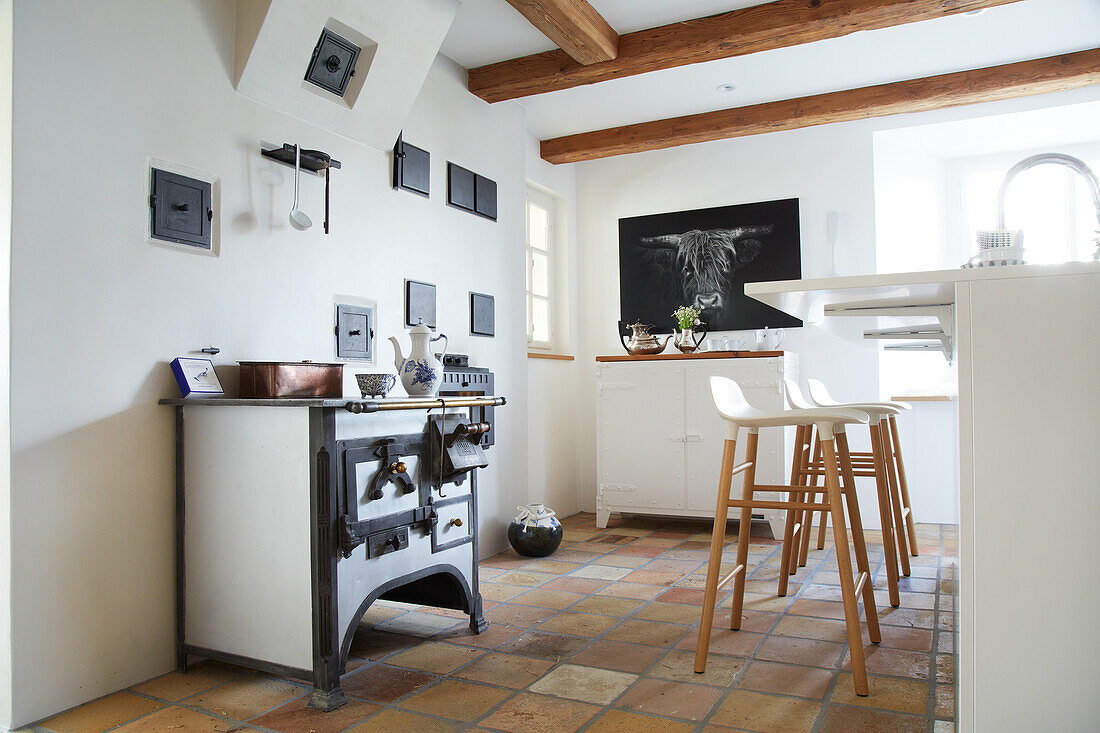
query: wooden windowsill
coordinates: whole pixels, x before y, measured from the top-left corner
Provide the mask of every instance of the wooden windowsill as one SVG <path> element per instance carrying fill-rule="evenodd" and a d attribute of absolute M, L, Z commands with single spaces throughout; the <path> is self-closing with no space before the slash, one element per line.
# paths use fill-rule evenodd
<path fill-rule="evenodd" d="M 957 399 L 955 396 L 945 395 L 902 395 L 898 396 L 891 396 L 890 401 L 915 402 L 942 402 L 953 401 Z"/>
<path fill-rule="evenodd" d="M 526 356 L 530 359 L 538 359 L 555 360 L 570 361 L 574 361 L 574 356 L 570 355 L 528 351 Z"/>

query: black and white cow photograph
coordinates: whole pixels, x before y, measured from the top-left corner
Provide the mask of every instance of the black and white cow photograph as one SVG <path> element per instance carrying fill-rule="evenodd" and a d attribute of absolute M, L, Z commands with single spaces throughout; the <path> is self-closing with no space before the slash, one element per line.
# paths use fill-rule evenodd
<path fill-rule="evenodd" d="M 624 218 L 619 220 L 620 316 L 624 323 L 641 322 L 654 325 L 654 333 L 669 333 L 676 327 L 671 313 L 681 304 L 701 309 L 700 319 L 710 331 L 723 331 L 802 326 L 801 321 L 744 295 L 744 283 L 802 278 L 798 199 L 781 200 Z"/>

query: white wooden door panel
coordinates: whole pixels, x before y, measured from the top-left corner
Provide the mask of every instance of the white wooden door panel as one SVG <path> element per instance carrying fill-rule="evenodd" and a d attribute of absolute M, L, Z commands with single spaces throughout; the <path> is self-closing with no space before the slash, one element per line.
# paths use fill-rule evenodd
<path fill-rule="evenodd" d="M 782 361 L 776 358 L 755 358 L 735 360 L 700 360 L 685 369 L 685 432 L 688 437 L 686 502 L 689 509 L 708 509 L 714 506 L 727 425 L 714 408 L 710 393 L 709 376 L 725 376 L 739 383 L 749 403 L 761 409 L 780 409 L 782 405 Z M 756 476 L 757 483 L 774 484 L 785 483 L 782 467 L 783 455 L 783 431 L 776 429 L 761 430 L 758 450 Z M 738 437 L 735 463 L 743 462 L 747 434 L 743 429 Z M 766 518 L 770 521 L 778 518 L 778 513 L 758 511 L 754 516 Z M 739 477 L 734 480 L 733 495 L 739 497 L 741 484 Z M 781 496 L 762 492 L 757 498 L 775 500 Z"/>
<path fill-rule="evenodd" d="M 597 504 L 613 510 L 633 507 L 650 512 L 661 510 L 673 512 L 684 508 L 684 446 L 683 369 L 680 365 L 665 363 L 643 363 L 639 364 L 615 364 L 613 369 L 604 368 L 598 381 L 599 397 L 599 480 Z"/>

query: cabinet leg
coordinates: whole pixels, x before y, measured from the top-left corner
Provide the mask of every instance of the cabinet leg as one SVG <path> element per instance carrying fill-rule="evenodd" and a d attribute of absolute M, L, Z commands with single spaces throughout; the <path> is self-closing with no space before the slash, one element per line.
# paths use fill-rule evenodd
<path fill-rule="evenodd" d="M 596 517 L 596 524 L 597 528 L 603 529 L 607 527 L 611 512 L 608 510 L 597 508 Z"/>
<path fill-rule="evenodd" d="M 330 712 L 341 707 L 347 703 L 347 699 L 338 684 L 336 687 L 330 690 L 322 690 L 315 688 L 308 703 L 307 707 L 323 712 Z"/>
<path fill-rule="evenodd" d="M 475 633 L 480 634 L 487 629 L 488 624 L 483 615 L 482 597 L 477 593 L 470 615 L 470 629 Z"/>
<path fill-rule="evenodd" d="M 776 512 L 768 511 L 765 515 L 768 522 L 771 528 L 773 538 L 780 538 L 784 536 L 785 520 L 783 514 Z"/>

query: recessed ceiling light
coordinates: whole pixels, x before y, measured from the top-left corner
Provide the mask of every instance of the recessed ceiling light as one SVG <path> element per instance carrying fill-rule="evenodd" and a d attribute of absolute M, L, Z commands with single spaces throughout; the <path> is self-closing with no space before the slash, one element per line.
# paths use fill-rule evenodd
<path fill-rule="evenodd" d="M 729 83 L 724 83 L 716 86 L 716 91 L 724 93 L 732 92 L 737 88 L 735 84 Z"/>
<path fill-rule="evenodd" d="M 980 9 L 973 10 L 965 12 L 965 15 L 971 16 L 975 16 L 980 15 L 984 13 L 986 9 L 982 8 Z"/>

